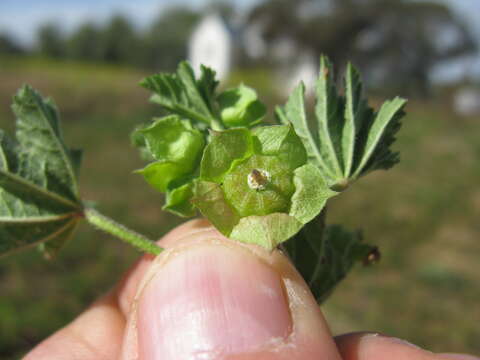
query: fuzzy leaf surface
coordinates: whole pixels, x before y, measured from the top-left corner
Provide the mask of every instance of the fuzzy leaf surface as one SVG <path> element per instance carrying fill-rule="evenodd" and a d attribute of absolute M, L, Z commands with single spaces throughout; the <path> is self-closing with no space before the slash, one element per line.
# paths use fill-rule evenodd
<path fill-rule="evenodd" d="M 0 256 L 13 251 L 44 242 L 42 249 L 47 257 L 53 257 L 74 231 L 83 207 L 78 195 L 77 175 L 81 158 L 80 151 L 68 149 L 63 142 L 57 110 L 51 101 L 42 98 L 38 93 L 28 86 L 23 86 L 14 98 L 12 108 L 16 118 L 16 140 L 12 139 L 0 131 Z"/>
<path fill-rule="evenodd" d="M 150 76 L 141 81 L 141 85 L 154 93 L 149 100 L 160 105 L 169 112 L 191 120 L 211 124 L 215 119 L 215 112 L 213 105 L 214 93 L 218 83 L 215 79 L 215 72 L 207 67 L 201 67 L 201 77 L 197 80 L 192 68 L 188 62 L 182 61 L 178 67 L 176 73 L 161 73 Z"/>
<path fill-rule="evenodd" d="M 325 228 L 320 219 L 313 221 L 306 226 L 294 237 L 284 244 L 284 248 L 299 271 L 304 278 L 319 303 L 322 303 L 331 293 L 335 287 L 351 270 L 356 263 L 365 261 L 372 252 L 376 251 L 376 247 L 367 244 L 362 242 L 362 235 L 358 232 L 351 232 L 338 225 L 330 225 Z"/>
<path fill-rule="evenodd" d="M 369 107 L 364 97 L 360 75 L 352 65 L 348 64 L 344 80 L 344 95 L 340 94 L 335 84 L 333 67 L 326 57 L 321 57 L 319 76 L 315 86 L 316 94 L 315 117 L 317 124 L 317 134 L 311 129 L 305 109 L 304 93 L 305 89 L 302 83 L 295 89 L 285 105 L 276 109 L 277 119 L 283 123 L 291 123 L 304 144 L 309 157 L 309 161 L 320 169 L 324 178 L 331 187 L 340 190 L 359 177 L 371 171 L 379 169 L 388 169 L 398 162 L 398 154 L 389 149 L 395 140 L 395 135 L 400 127 L 400 119 L 404 114 L 403 110 L 406 100 L 398 98 L 385 102 L 377 113 Z"/>

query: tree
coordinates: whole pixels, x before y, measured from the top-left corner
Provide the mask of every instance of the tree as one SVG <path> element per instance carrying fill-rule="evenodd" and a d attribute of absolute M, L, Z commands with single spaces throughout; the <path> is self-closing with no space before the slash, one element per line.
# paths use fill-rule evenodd
<path fill-rule="evenodd" d="M 456 17 L 446 5 L 426 1 L 422 2 L 390 1 L 383 0 L 377 8 L 377 20 L 368 30 L 367 36 L 377 34 L 377 39 L 357 49 L 355 59 L 369 73 L 376 71 L 384 75 L 378 79 L 382 87 L 390 87 L 387 79 L 393 78 L 395 83 L 391 90 L 403 93 L 412 93 L 416 95 L 425 96 L 429 94 L 431 70 L 438 65 L 472 53 L 476 50 L 477 45 L 466 24 Z"/>
<path fill-rule="evenodd" d="M 26 51 L 19 45 L 18 45 L 8 33 L 0 33 L 0 54 L 22 54 Z"/>
<path fill-rule="evenodd" d="M 121 15 L 114 15 L 110 20 L 101 34 L 99 49 L 100 58 L 105 61 L 115 63 L 125 63 L 134 64 L 138 61 L 139 51 L 139 43 L 137 35 L 133 27 L 127 18 Z"/>
<path fill-rule="evenodd" d="M 308 49 L 318 56 L 322 53 L 329 55 L 336 64 L 344 65 L 348 59 L 360 66 L 371 84 L 383 87 L 405 94 L 414 91 L 425 96 L 428 92 L 430 82 L 429 73 L 437 64 L 474 52 L 476 45 L 466 25 L 452 13 L 446 5 L 426 1 L 388 0 L 266 0 L 252 10 L 249 15 L 249 24 L 257 23 L 262 25 L 262 34 L 267 43 L 274 43 L 283 37 L 293 38 L 300 49 Z M 454 41 L 447 41 L 454 34 Z"/>
<path fill-rule="evenodd" d="M 184 6 L 177 6 L 166 9 L 162 12 L 152 24 L 145 38 L 146 46 L 145 63 L 151 68 L 164 71 L 169 70 L 174 70 L 179 62 L 183 60 L 187 57 L 187 43 L 193 29 L 200 17 L 200 14 Z"/>
<path fill-rule="evenodd" d="M 83 23 L 78 29 L 77 28 L 67 41 L 67 56 L 72 59 L 92 61 L 97 61 L 101 59 L 100 47 L 101 43 L 101 31 L 92 23 Z"/>
<path fill-rule="evenodd" d="M 40 26 L 37 32 L 37 42 L 38 50 L 40 54 L 48 57 L 57 58 L 63 57 L 65 53 L 65 44 L 63 36 L 62 36 L 60 27 L 54 23 L 47 23 Z"/>

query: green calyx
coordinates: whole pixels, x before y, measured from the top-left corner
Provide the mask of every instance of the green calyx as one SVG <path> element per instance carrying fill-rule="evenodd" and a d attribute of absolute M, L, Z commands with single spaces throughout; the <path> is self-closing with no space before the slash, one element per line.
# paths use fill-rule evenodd
<path fill-rule="evenodd" d="M 246 126 L 247 127 L 257 124 L 262 120 L 266 113 L 266 108 L 264 104 L 258 100 L 256 92 L 251 88 L 241 84 L 240 86 L 227 90 L 220 94 L 217 99 L 219 105 L 222 122 L 228 127 Z"/>
<path fill-rule="evenodd" d="M 195 183 L 193 203 L 224 235 L 236 240 L 256 244 L 272 249 L 298 232 L 302 226 L 320 212 L 328 198 L 336 194 L 330 190 L 316 167 L 307 163 L 307 154 L 301 141 L 290 125 L 261 127 L 251 131 L 244 128 L 232 129 L 215 133 L 205 149 L 200 168 L 200 177 Z"/>
<path fill-rule="evenodd" d="M 156 189 L 162 192 L 166 192 L 166 202 L 163 209 L 181 216 L 193 216 L 195 212 L 190 200 L 193 186 L 192 175 L 199 166 L 201 155 L 205 146 L 204 135 L 198 130 L 192 127 L 189 120 L 183 119 L 175 114 L 157 119 L 151 126 L 137 131 L 136 136 L 144 146 L 145 151 L 155 160 L 143 169 L 136 171 L 144 176 L 145 180 Z"/>

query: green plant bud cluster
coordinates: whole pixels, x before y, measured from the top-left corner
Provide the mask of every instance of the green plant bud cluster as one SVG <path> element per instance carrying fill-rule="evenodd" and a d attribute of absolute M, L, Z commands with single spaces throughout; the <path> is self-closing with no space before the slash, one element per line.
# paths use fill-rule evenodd
<path fill-rule="evenodd" d="M 238 128 L 215 133 L 205 149 L 201 163 L 199 179 L 195 181 L 194 204 L 222 233 L 233 239 L 248 243 L 254 243 L 272 249 L 298 232 L 303 225 L 318 215 L 328 199 L 337 193 L 329 189 L 317 167 L 307 163 L 308 157 L 302 142 L 291 126 L 265 126 L 254 129 Z"/>
<path fill-rule="evenodd" d="M 266 113 L 266 108 L 258 99 L 254 90 L 242 84 L 217 94 L 216 90 L 218 83 L 215 79 L 215 71 L 202 65 L 200 77 L 196 78 L 190 65 L 186 62 L 181 62 L 175 74 L 161 73 L 148 77 L 142 81 L 141 85 L 152 91 L 151 101 L 162 106 L 170 115 L 154 119 L 152 124 L 136 130 L 132 136 L 132 142 L 138 147 L 143 158 L 151 162 L 143 169 L 137 171 L 152 186 L 159 191 L 166 194 L 166 200 L 163 209 L 184 217 L 195 216 L 195 209 L 191 200 L 193 196 L 193 180 L 198 177 L 201 158 L 211 130 L 220 131 L 237 126 L 250 127 L 261 122 Z"/>

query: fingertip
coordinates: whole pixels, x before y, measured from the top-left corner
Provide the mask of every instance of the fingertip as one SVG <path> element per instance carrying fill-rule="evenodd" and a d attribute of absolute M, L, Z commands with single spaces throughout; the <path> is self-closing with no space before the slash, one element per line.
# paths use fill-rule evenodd
<path fill-rule="evenodd" d="M 335 337 L 335 342 L 341 355 L 343 360 L 382 360 L 386 359 L 393 360 L 402 360 L 406 359 L 413 360 L 439 360 L 443 359 L 460 360 L 479 360 L 479 358 L 470 355 L 454 354 L 437 354 L 423 349 L 416 345 L 399 338 L 392 337 L 377 333 L 371 332 L 357 332 L 341 335 Z"/>
<path fill-rule="evenodd" d="M 144 254 L 121 278 L 116 288 L 116 295 L 117 293 L 119 307 L 126 318 L 131 310 L 132 304 L 139 285 L 156 257 L 151 254 Z M 216 231 L 206 219 L 193 219 L 182 224 L 171 230 L 156 242 L 162 247 L 166 249 L 180 243 L 183 239 L 188 238 L 208 232 L 214 232 Z"/>
<path fill-rule="evenodd" d="M 161 358 L 179 358 L 174 349 L 189 351 L 217 353 L 237 359 L 273 360 L 288 359 L 308 360 L 316 358 L 340 359 L 327 325 L 316 302 L 304 281 L 285 256 L 279 251 L 270 252 L 256 246 L 247 246 L 228 240 L 204 221 L 195 221 L 166 235 L 162 242 L 166 250 L 155 259 L 142 279 L 129 314 L 124 346 L 124 358 L 130 358 L 142 354 L 154 359 L 161 354 Z M 161 343 L 168 335 L 169 342 Z"/>
<path fill-rule="evenodd" d="M 480 358 L 478 357 L 466 354 L 448 353 L 439 353 L 441 354 L 437 354 L 444 360 L 480 360 Z"/>

